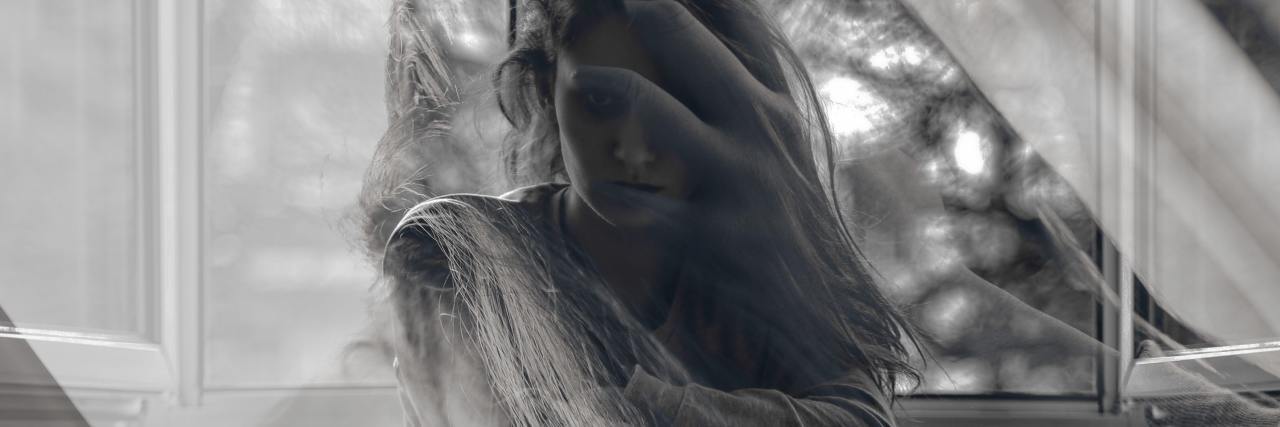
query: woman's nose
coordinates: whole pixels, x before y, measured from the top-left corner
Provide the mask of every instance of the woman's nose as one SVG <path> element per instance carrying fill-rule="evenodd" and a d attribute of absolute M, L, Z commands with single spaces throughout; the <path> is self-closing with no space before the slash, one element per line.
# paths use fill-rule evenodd
<path fill-rule="evenodd" d="M 656 156 L 644 140 L 643 132 L 638 129 L 627 129 L 619 139 L 617 144 L 614 148 L 614 156 L 625 165 L 629 174 L 634 175 L 643 172 L 645 167 L 656 159 Z"/>

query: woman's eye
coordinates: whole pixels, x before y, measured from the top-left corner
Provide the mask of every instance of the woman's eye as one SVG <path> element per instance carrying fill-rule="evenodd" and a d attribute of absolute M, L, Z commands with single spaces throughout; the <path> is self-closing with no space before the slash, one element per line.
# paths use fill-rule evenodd
<path fill-rule="evenodd" d="M 581 98 L 584 109 L 599 118 L 604 119 L 614 118 L 622 113 L 626 110 L 625 102 L 619 97 L 614 94 L 601 91 L 588 91 L 583 93 Z"/>
<path fill-rule="evenodd" d="M 603 107 L 608 105 L 613 102 L 613 97 L 605 94 L 593 93 L 587 94 L 587 100 L 590 105 L 598 107 Z"/>

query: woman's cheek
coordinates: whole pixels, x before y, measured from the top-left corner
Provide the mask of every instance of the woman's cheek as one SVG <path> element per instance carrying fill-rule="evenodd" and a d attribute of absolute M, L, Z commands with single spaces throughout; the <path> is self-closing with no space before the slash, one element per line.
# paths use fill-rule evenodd
<path fill-rule="evenodd" d="M 592 178 L 611 180 L 612 173 L 610 170 L 618 160 L 613 157 L 611 126 L 607 123 L 600 123 L 592 120 L 588 117 L 580 117 L 579 114 L 586 114 L 585 112 L 567 113 L 570 122 L 562 124 L 561 131 L 562 150 L 566 155 L 566 162 L 570 161 L 569 156 L 572 152 L 573 161 L 577 163 L 574 167 L 588 171 Z"/>

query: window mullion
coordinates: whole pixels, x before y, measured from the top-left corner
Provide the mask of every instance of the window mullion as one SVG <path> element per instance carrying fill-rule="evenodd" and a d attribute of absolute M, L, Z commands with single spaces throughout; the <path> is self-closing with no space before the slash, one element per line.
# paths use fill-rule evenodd
<path fill-rule="evenodd" d="M 1132 251 L 1149 251 L 1151 191 L 1150 184 L 1153 117 L 1146 109 L 1154 92 L 1153 63 L 1150 59 L 1154 54 L 1153 19 L 1154 2 L 1150 0 L 1130 0 L 1115 2 L 1101 1 L 1097 3 L 1099 74 L 1098 110 L 1099 138 L 1097 152 L 1099 169 L 1098 212 L 1103 224 L 1116 224 L 1115 228 L 1107 230 L 1115 245 L 1104 243 L 1103 267 L 1108 283 L 1118 295 L 1118 306 L 1109 308 L 1103 317 L 1104 343 L 1118 352 L 1115 360 L 1104 360 L 1100 386 L 1101 410 L 1117 413 L 1122 410 L 1124 380 L 1133 360 L 1133 336 L 1134 272 L 1131 259 L 1150 259 L 1147 253 L 1121 253 L 1120 247 Z"/>
<path fill-rule="evenodd" d="M 202 196 L 200 152 L 202 135 L 201 84 L 202 43 L 201 38 L 203 0 L 151 0 L 155 2 L 157 111 L 158 137 L 157 143 L 159 231 L 157 262 L 159 266 L 161 305 L 161 338 L 177 381 L 175 394 L 181 405 L 196 405 L 200 403 L 202 375 L 202 334 L 200 297 L 202 279 L 200 238 L 202 233 L 201 205 Z"/>

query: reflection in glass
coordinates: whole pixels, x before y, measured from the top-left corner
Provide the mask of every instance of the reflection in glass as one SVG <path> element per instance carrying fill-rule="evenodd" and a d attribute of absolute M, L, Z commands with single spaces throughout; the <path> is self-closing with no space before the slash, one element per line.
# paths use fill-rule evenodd
<path fill-rule="evenodd" d="M 344 352 L 347 345 L 358 340 L 368 323 L 366 304 L 374 274 L 349 242 L 348 208 L 354 204 L 365 165 L 386 121 L 381 97 L 387 9 L 381 2 L 317 1 L 252 2 L 205 1 L 206 138 L 203 145 L 205 230 L 204 239 L 205 385 L 213 388 L 286 387 L 320 384 L 389 384 L 389 363 L 374 352 Z"/>
<path fill-rule="evenodd" d="M 973 87 L 939 41 L 894 1 L 851 2 L 819 1 L 776 4 L 782 24 L 810 66 L 848 160 L 843 188 L 852 188 L 849 205 L 865 250 L 886 277 L 890 295 L 913 312 L 916 323 L 932 342 L 929 350 L 937 363 L 928 363 L 924 383 L 915 393 L 966 394 L 1001 392 L 1059 395 L 1094 393 L 1094 356 L 1087 348 L 1071 348 L 1049 337 L 1044 317 L 1008 313 L 1006 305 L 992 300 L 972 274 L 999 287 L 1031 307 L 1087 334 L 1094 334 L 1094 302 L 1088 293 L 1068 285 L 1034 206 L 1047 205 L 1068 222 L 1076 239 L 1088 248 L 1097 230 L 1071 189 L 1011 131 L 997 113 Z M 907 154 L 891 166 L 883 166 L 895 152 Z M 921 182 L 917 188 L 900 183 Z"/>

